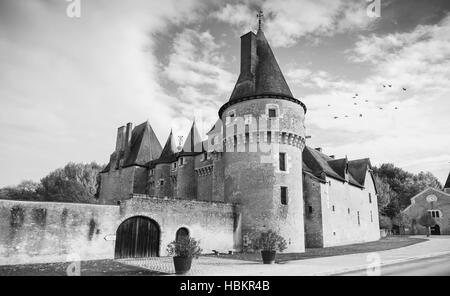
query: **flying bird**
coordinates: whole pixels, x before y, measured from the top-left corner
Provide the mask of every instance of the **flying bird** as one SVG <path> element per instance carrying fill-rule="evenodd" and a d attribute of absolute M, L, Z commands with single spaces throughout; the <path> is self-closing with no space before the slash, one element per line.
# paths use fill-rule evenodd
<path fill-rule="evenodd" d="M 395 110 L 398 110 L 398 107 L 395 107 Z"/>
<path fill-rule="evenodd" d="M 365 100 L 365 102 L 369 102 L 369 100 Z"/>
<path fill-rule="evenodd" d="M 358 96 L 358 93 L 356 93 L 355 96 Z"/>
<path fill-rule="evenodd" d="M 402 91 L 406 91 L 407 89 L 403 87 L 402 89 L 404 90 Z"/>
<path fill-rule="evenodd" d="M 363 114 L 360 114 L 359 117 L 363 117 Z"/>
<path fill-rule="evenodd" d="M 328 107 L 331 107 L 330 103 L 329 105 L 328 103 Z"/>
<path fill-rule="evenodd" d="M 392 87 L 392 85 L 387 85 L 390 87 Z"/>
<path fill-rule="evenodd" d="M 383 110 L 383 107 L 377 107 L 381 110 Z"/>
<path fill-rule="evenodd" d="M 347 118 L 350 116 L 346 115 L 344 116 Z"/>
<path fill-rule="evenodd" d="M 336 116 L 335 115 L 334 119 L 338 119 L 340 117 Z"/>
<path fill-rule="evenodd" d="M 383 85 L 384 89 L 386 86 L 387 85 Z"/>
<path fill-rule="evenodd" d="M 356 101 L 354 104 L 355 105 L 357 105 Z"/>

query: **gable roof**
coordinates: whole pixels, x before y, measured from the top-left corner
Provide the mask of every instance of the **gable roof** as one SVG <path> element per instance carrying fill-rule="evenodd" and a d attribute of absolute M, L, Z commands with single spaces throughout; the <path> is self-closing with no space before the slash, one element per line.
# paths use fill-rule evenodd
<path fill-rule="evenodd" d="M 450 188 L 450 172 L 446 182 L 444 186 L 444 190 L 446 188 Z"/>
<path fill-rule="evenodd" d="M 348 158 L 335 159 L 319 151 L 308 146 L 307 145 L 303 151 L 303 167 L 304 171 L 310 173 L 319 178 L 323 179 L 323 174 L 343 182 L 348 182 L 348 183 L 361 188 L 365 186 L 366 172 L 371 168 L 370 161 L 368 158 L 357 160 L 348 161 Z"/>
<path fill-rule="evenodd" d="M 252 32 L 247 33 L 241 37 L 241 71 L 237 82 L 230 98 L 231 101 L 244 97 L 258 95 L 269 94 L 280 95 L 289 97 L 293 97 L 288 85 L 279 66 L 271 48 L 262 30 L 260 28 L 256 35 Z"/>
<path fill-rule="evenodd" d="M 403 210 L 403 212 L 407 211 L 409 208 L 415 204 L 415 200 L 419 197 L 423 195 L 427 192 L 433 192 L 435 193 L 442 194 L 445 196 L 449 196 L 450 198 L 450 194 L 432 187 L 427 187 L 422 191 L 417 194 L 410 199 L 411 203 Z"/>

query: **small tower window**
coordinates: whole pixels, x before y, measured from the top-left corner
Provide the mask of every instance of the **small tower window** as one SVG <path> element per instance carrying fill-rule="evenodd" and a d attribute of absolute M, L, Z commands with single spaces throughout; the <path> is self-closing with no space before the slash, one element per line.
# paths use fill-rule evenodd
<path fill-rule="evenodd" d="M 335 207 L 336 206 L 332 205 L 332 211 L 335 212 Z"/>
<path fill-rule="evenodd" d="M 269 118 L 275 118 L 276 116 L 276 109 L 272 108 L 271 107 L 268 111 Z"/>
<path fill-rule="evenodd" d="M 160 179 L 159 182 L 160 186 L 164 186 L 164 179 Z"/>
<path fill-rule="evenodd" d="M 313 207 L 311 206 L 308 207 L 309 213 L 310 214 L 314 213 L 313 212 Z"/>
<path fill-rule="evenodd" d="M 180 157 L 179 160 L 179 164 L 180 166 L 184 164 L 184 160 L 183 157 Z"/>
<path fill-rule="evenodd" d="M 350 208 L 348 208 L 348 214 L 350 214 Z"/>
<path fill-rule="evenodd" d="M 371 222 L 373 222 L 373 215 L 371 210 L 370 213 Z"/>
<path fill-rule="evenodd" d="M 360 225 L 360 213 L 358 210 L 357 215 L 358 225 Z"/>
<path fill-rule="evenodd" d="M 281 204 L 283 205 L 287 205 L 287 187 L 283 186 L 281 188 Z"/>
<path fill-rule="evenodd" d="M 279 170 L 282 171 L 286 171 L 286 153 L 279 153 Z"/>
<path fill-rule="evenodd" d="M 369 203 L 372 203 L 372 197 L 370 192 L 369 195 Z"/>

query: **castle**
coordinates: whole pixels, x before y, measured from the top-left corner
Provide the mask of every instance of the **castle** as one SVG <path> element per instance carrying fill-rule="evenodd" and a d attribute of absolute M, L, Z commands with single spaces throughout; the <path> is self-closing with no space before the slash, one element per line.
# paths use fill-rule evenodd
<path fill-rule="evenodd" d="M 307 147 L 305 139 L 305 122 L 306 106 L 291 93 L 261 28 L 257 33 L 250 32 L 241 37 L 241 64 L 239 77 L 230 98 L 218 111 L 218 120 L 208 133 L 206 139 L 202 139 L 194 122 L 182 147 L 177 147 L 171 132 L 163 148 L 148 121 L 133 128 L 131 123 L 118 129 L 116 146 L 108 164 L 100 175 L 99 204 L 86 204 L 0 200 L 0 234 L 0 265 L 142 257 L 165 256 L 166 245 L 182 236 L 198 238 L 205 253 L 251 250 L 251 238 L 263 231 L 276 230 L 287 242 L 287 252 L 304 252 L 305 248 L 334 246 L 372 241 L 380 238 L 376 189 L 369 159 L 350 160 L 327 155 L 319 148 Z"/>
<path fill-rule="evenodd" d="M 118 129 L 116 147 L 106 168 L 101 172 L 100 193 L 100 204 L 121 206 L 121 215 L 126 218 L 117 231 L 115 250 L 117 257 L 136 256 L 124 240 L 127 235 L 142 236 L 142 222 L 149 230 L 143 231 L 157 237 L 153 241 L 154 246 L 137 252 L 158 256 L 166 243 L 181 235 L 190 235 L 201 239 L 205 250 L 242 250 L 246 248 L 252 235 L 268 230 L 275 230 L 287 240 L 287 252 L 304 252 L 306 247 L 324 247 L 376 240 L 380 238 L 376 189 L 369 159 L 351 160 L 326 155 L 319 148 L 306 147 L 305 134 L 305 124 L 306 106 L 292 94 L 262 29 L 258 28 L 257 34 L 250 32 L 241 37 L 241 53 L 240 74 L 230 98 L 219 110 L 217 122 L 207 134 L 207 139 L 203 140 L 194 121 L 182 147 L 177 147 L 171 131 L 163 148 L 148 121 L 135 127 L 130 123 Z"/>

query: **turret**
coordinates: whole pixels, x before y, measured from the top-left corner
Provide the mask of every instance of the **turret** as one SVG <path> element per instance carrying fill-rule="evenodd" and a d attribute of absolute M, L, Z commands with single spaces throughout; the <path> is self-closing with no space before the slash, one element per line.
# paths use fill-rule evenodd
<path fill-rule="evenodd" d="M 238 213 L 236 226 L 242 233 L 235 238 L 235 247 L 239 250 L 242 246 L 242 240 L 263 231 L 272 230 L 279 232 L 287 241 L 288 252 L 304 252 L 304 235 L 302 181 L 302 150 L 304 146 L 304 119 L 306 108 L 303 103 L 293 97 L 263 32 L 260 28 L 257 34 L 250 32 L 241 37 L 241 73 L 229 101 L 220 108 L 219 115 L 224 125 L 224 149 L 225 201 L 236 203 Z"/>

